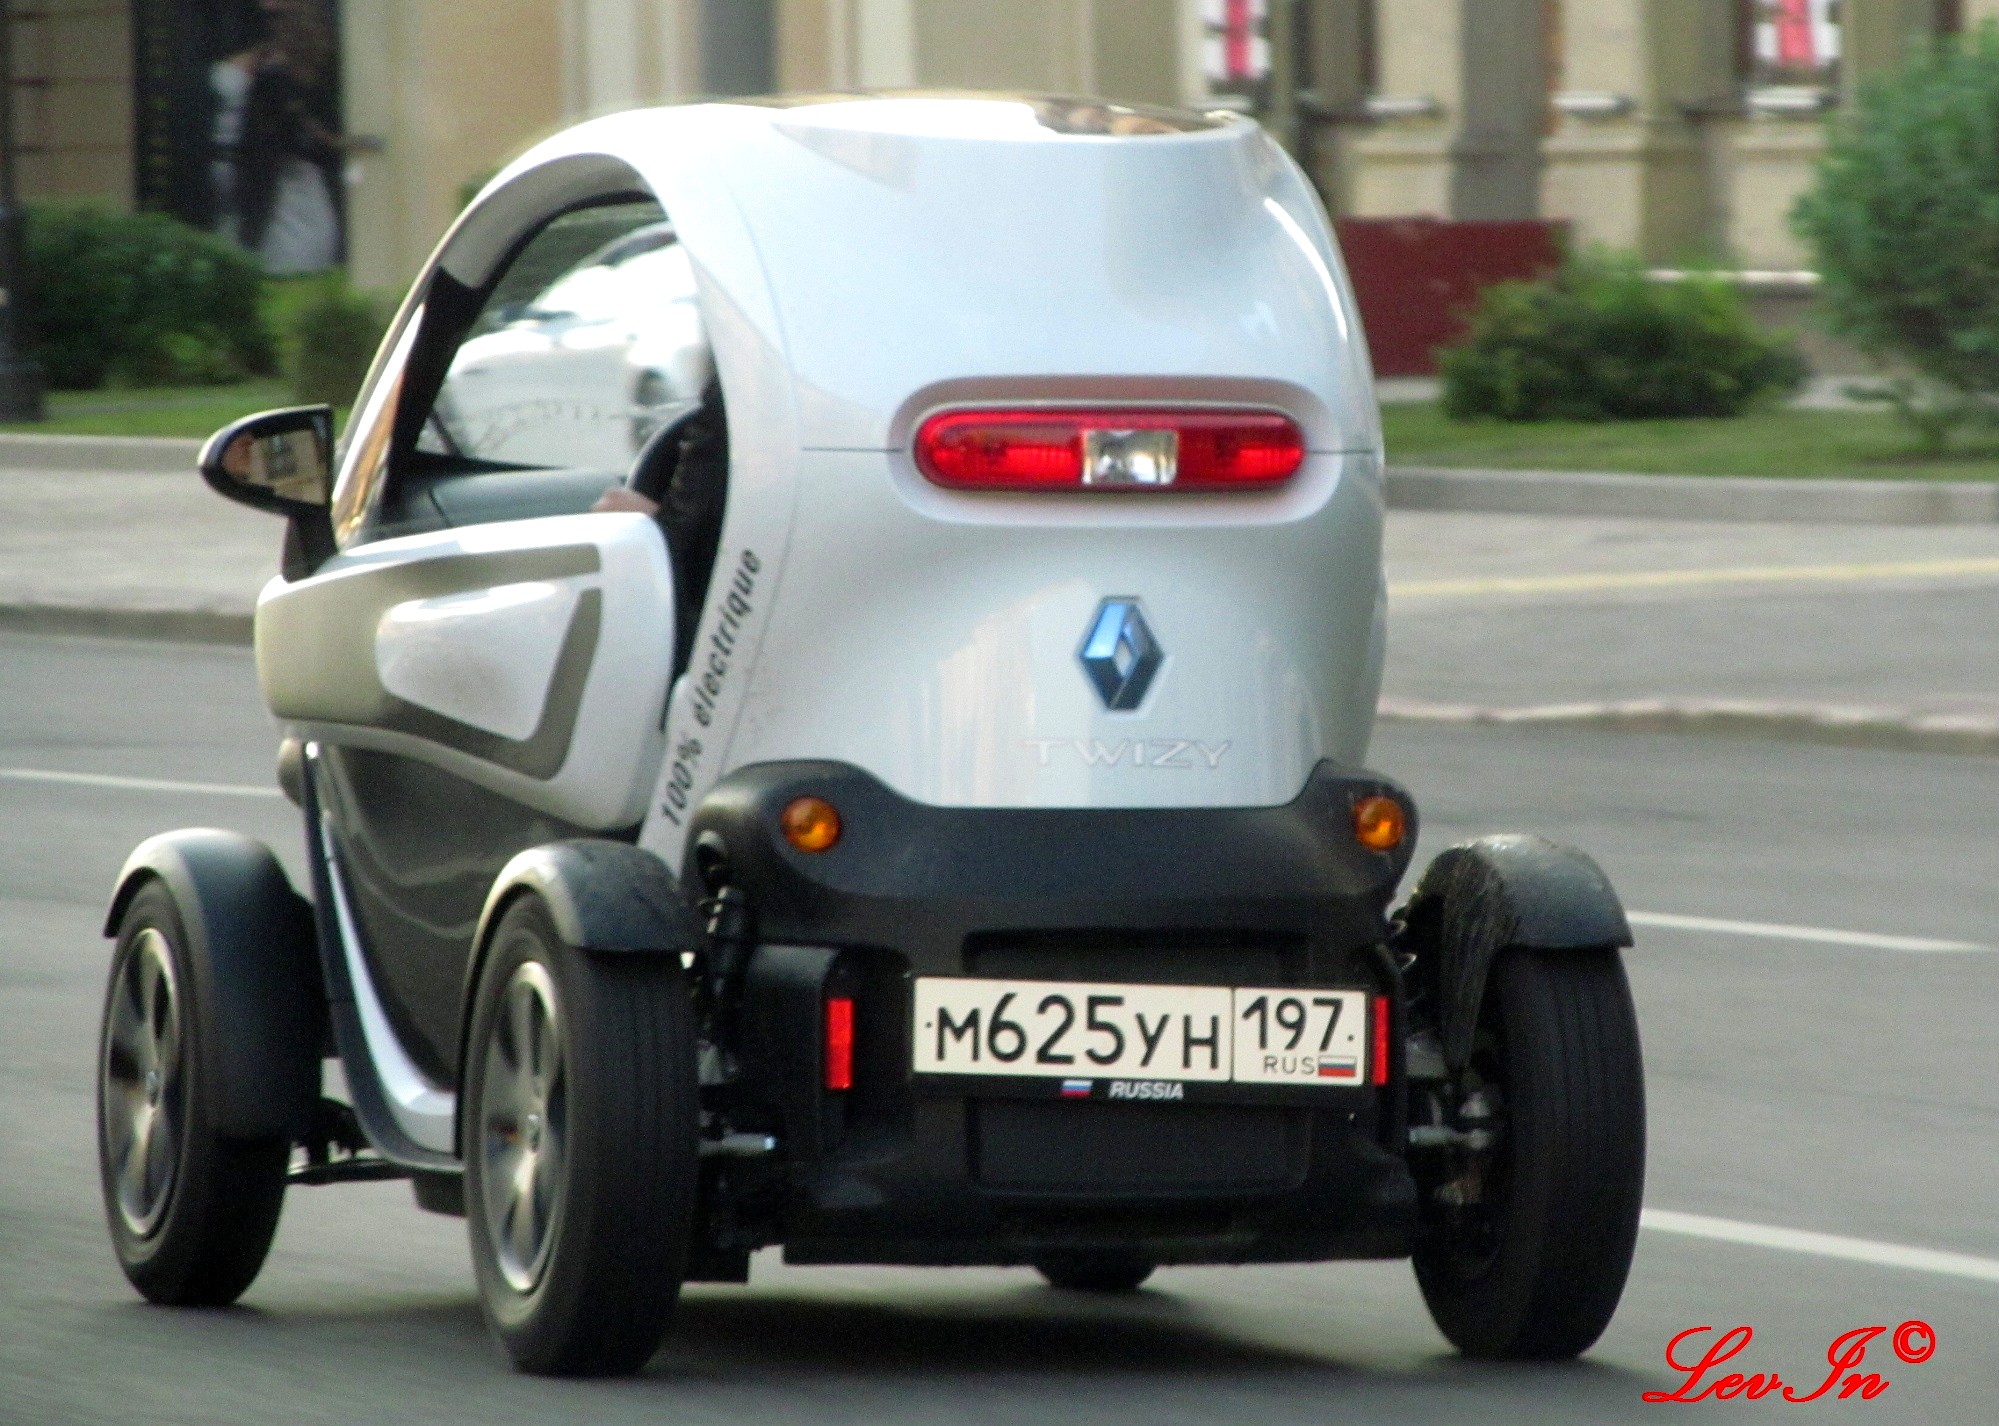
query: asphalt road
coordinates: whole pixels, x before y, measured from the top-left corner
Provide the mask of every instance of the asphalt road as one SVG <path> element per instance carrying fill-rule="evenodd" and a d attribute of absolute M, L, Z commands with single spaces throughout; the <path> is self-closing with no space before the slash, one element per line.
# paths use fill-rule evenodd
<path fill-rule="evenodd" d="M 1969 1255 L 1952 1273 L 1648 1230 L 1620 1313 L 1595 1351 L 1571 1367 L 1497 1368 L 1458 1361 L 1430 1326 L 1405 1264 L 1166 1270 L 1139 1296 L 1103 1303 L 1052 1292 L 1026 1272 L 803 1269 L 759 1259 L 751 1286 L 691 1289 L 670 1342 L 641 1379 L 609 1384 L 545 1383 L 511 1376 L 482 1334 L 459 1222 L 418 1213 L 399 1184 L 294 1191 L 270 1264 L 238 1310 L 183 1314 L 141 1306 L 116 1271 L 101 1225 L 92 1151 L 92 1042 L 108 945 L 96 935 L 105 893 L 127 849 L 150 831 L 200 822 L 266 835 L 296 865 L 292 809 L 274 798 L 20 777 L 33 770 L 269 788 L 273 738 L 242 650 L 0 637 L 0 1424 L 64 1423 L 937 1422 L 1613 1422 L 1672 1412 L 1639 1396 L 1680 1382 L 1661 1361 L 1668 1338 L 1690 1327 L 1751 1325 L 1756 1339 L 1731 1366 L 1816 1386 L 1830 1341 L 1851 1328 L 1926 1320 L 1940 1343 L 1929 1362 L 1904 1366 L 1881 1339 L 1867 1359 L 1892 1385 L 1874 1402 L 1702 1404 L 1704 1420 L 1989 1421 L 1999 1382 L 1999 1283 L 1976 1275 L 1999 1264 L 1999 954 L 1906 952 L 1732 934 L 1646 929 L 1629 961 L 1649 1058 L 1652 1209 Z M 1418 793 L 1426 851 L 1487 829 L 1537 829 L 1594 851 L 1636 909 L 1999 945 L 1993 830 L 1999 761 L 1635 734 L 1385 726 L 1372 760 Z"/>
<path fill-rule="evenodd" d="M 1504 708 L 1647 699 L 1744 699 L 1896 709 L 1919 713 L 1999 715 L 1999 660 L 1992 659 L 1990 631 L 1999 623 L 1999 525 L 1920 527 L 1615 519 L 1394 511 L 1386 524 L 1391 631 L 1384 692 L 1397 699 Z"/>

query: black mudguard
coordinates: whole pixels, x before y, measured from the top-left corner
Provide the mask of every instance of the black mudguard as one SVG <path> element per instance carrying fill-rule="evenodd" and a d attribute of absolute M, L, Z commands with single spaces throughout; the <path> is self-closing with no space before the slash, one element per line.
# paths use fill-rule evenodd
<path fill-rule="evenodd" d="M 541 896 L 565 942 L 579 948 L 599 953 L 675 954 L 700 951 L 705 938 L 702 924 L 681 892 L 678 878 L 658 857 L 629 843 L 602 839 L 572 839 L 530 848 L 508 861 L 488 895 L 474 942 L 476 964 L 507 905 L 517 895 L 529 891 Z"/>
<path fill-rule="evenodd" d="M 1530 835 L 1499 835 L 1453 846 L 1433 860 L 1403 913 L 1404 934 L 1419 957 L 1413 976 L 1428 981 L 1440 1015 L 1445 1061 L 1455 1071 L 1468 1061 L 1488 970 L 1498 953 L 1511 949 L 1587 952 L 1615 950 L 1633 944 L 1628 922 L 1617 895 L 1597 862 L 1581 851 Z"/>
<path fill-rule="evenodd" d="M 631 844 L 603 839 L 569 839 L 527 849 L 511 859 L 493 883 L 477 926 L 461 998 L 463 1006 L 457 1062 L 462 1076 L 466 1071 L 472 1000 L 494 932 L 509 906 L 522 894 L 540 896 L 566 943 L 599 954 L 675 955 L 701 952 L 705 942 L 704 927 L 681 891 L 678 879 L 658 857 Z"/>
<path fill-rule="evenodd" d="M 134 896 L 151 880 L 165 884 L 179 912 L 196 981 L 190 1001 L 199 1024 L 198 1041 L 208 1082 L 218 1090 L 212 1111 L 217 1132 L 232 1138 L 302 1137 L 320 1094 L 321 1055 L 326 1033 L 326 1002 L 311 904 L 297 894 L 271 850 L 253 839 L 218 829 L 188 829 L 151 837 L 132 853 L 120 875 L 105 924 L 105 935 L 114 937 Z"/>

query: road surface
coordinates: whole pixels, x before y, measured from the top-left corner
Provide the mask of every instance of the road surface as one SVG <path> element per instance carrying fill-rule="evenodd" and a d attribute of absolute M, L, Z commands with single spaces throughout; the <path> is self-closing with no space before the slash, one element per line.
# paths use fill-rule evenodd
<path fill-rule="evenodd" d="M 1489 829 L 1535 829 L 1591 849 L 1648 922 L 1629 961 L 1649 1060 L 1651 1220 L 1620 1312 L 1598 1348 L 1574 1366 L 1494 1367 L 1457 1360 L 1433 1330 L 1404 1263 L 1163 1271 L 1136 1297 L 1097 1302 L 1051 1291 L 1028 1272 L 789 1268 L 764 1255 L 749 1286 L 690 1289 L 669 1343 L 639 1380 L 557 1384 L 512 1376 L 484 1337 L 459 1222 L 418 1213 L 401 1184 L 293 1191 L 271 1261 L 238 1310 L 183 1314 L 141 1306 L 117 1273 L 102 1227 L 92 1148 L 92 1044 L 108 945 L 96 934 L 105 894 L 126 851 L 145 834 L 182 824 L 228 825 L 269 838 L 296 867 L 294 814 L 272 794 L 270 728 L 244 650 L 0 636 L 0 1424 L 78 1423 L 922 1423 L 1604 1422 L 1673 1419 L 1640 1395 L 1679 1384 L 1661 1358 L 1670 1337 L 1697 1326 L 1753 1326 L 1756 1338 L 1731 1367 L 1816 1386 L 1829 1342 L 1851 1328 L 1925 1320 L 1939 1341 L 1927 1363 L 1903 1365 L 1881 1337 L 1867 1359 L 1892 1385 L 1875 1401 L 1700 1405 L 1701 1420 L 1989 1421 L 1999 1381 L 1999 954 L 1921 944 L 1999 945 L 1998 760 L 1571 730 L 1384 726 L 1372 760 L 1418 793 L 1424 852 Z M 1736 929 L 1685 929 L 1660 918 L 1738 922 Z M 1839 939 L 1850 932 L 1911 942 L 1914 950 Z M 1784 926 L 1834 932 L 1835 939 L 1800 940 Z"/>

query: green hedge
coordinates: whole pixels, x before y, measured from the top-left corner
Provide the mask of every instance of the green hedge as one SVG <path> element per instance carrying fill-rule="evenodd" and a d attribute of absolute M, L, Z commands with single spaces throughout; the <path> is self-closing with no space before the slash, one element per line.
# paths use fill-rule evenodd
<path fill-rule="evenodd" d="M 45 380 L 53 389 L 90 390 L 105 385 L 193 385 L 231 382 L 274 371 L 274 347 L 260 312 L 262 273 L 254 259 L 231 244 L 158 213 L 124 213 L 93 206 L 32 206 L 26 211 L 26 342 L 43 366 Z"/>
<path fill-rule="evenodd" d="M 281 328 L 287 353 L 285 364 L 295 399 L 302 404 L 325 403 L 342 409 L 354 400 L 386 329 L 389 313 L 386 302 L 352 287 L 343 273 L 336 272 L 274 283 L 270 307 Z"/>
<path fill-rule="evenodd" d="M 1444 408 L 1455 419 L 1590 421 L 1737 415 L 1759 399 L 1796 389 L 1807 372 L 1794 343 L 1759 330 L 1736 288 L 1722 279 L 1697 276 L 1670 282 L 1652 280 L 1636 257 L 1594 252 L 1572 257 L 1555 274 L 1537 281 L 1500 283 L 1484 291 L 1464 342 L 1439 352 Z"/>

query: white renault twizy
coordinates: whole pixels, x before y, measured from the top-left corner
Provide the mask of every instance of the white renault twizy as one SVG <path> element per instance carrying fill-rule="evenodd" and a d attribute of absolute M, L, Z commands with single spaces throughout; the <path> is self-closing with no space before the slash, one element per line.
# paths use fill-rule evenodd
<path fill-rule="evenodd" d="M 635 112 L 580 125 L 497 177 L 453 228 L 398 315 L 336 453 L 324 407 L 263 414 L 219 433 L 201 471 L 223 495 L 288 517 L 284 572 L 260 597 L 255 642 L 263 694 L 287 728 L 279 779 L 305 816 L 309 901 L 263 845 L 217 830 L 166 833 L 132 854 L 106 922 L 116 942 L 100 1052 L 103 1189 L 115 1251 L 138 1291 L 163 1304 L 231 1302 L 260 1270 L 287 1185 L 407 1176 L 423 1207 L 466 1214 L 484 1311 L 513 1361 L 538 1373 L 626 1372 L 649 1359 L 684 1281 L 743 1282 L 760 1247 L 803 1263 L 1030 1264 L 1064 1290 L 1132 1290 L 1159 1265 L 1411 1256 L 1438 1325 L 1462 1351 L 1489 1357 L 1568 1357 L 1592 1344 L 1616 1307 L 1634 1246 L 1643 1168 L 1643 1092 L 1619 901 L 1588 857 L 1530 837 L 1490 838 L 1443 852 L 1400 912 L 1390 910 L 1416 836 L 1408 795 L 1363 769 L 1383 651 L 1381 450 L 1369 368 L 1340 259 L 1301 171 L 1249 120 L 1020 96 L 840 96 Z"/>

